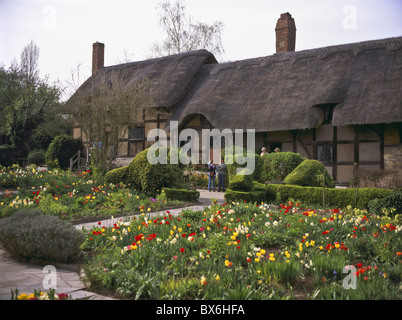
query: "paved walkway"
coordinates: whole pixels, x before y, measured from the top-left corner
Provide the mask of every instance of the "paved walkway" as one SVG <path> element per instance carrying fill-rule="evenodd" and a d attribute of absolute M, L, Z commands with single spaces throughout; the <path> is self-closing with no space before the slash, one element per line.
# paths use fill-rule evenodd
<path fill-rule="evenodd" d="M 50 275 L 44 270 L 44 266 L 35 265 L 27 263 L 18 262 L 11 258 L 5 250 L 0 247 L 0 300 L 11 300 L 11 290 L 18 288 L 19 293 L 25 293 L 29 294 L 39 289 L 45 292 L 49 291 L 44 289 L 44 279 L 46 287 L 46 281 Z M 65 293 L 70 295 L 75 299 L 104 300 L 113 300 L 113 299 L 87 291 L 82 279 L 83 274 L 73 266 L 63 265 L 56 265 L 56 294 Z M 199 205 L 185 207 L 190 209 L 200 210 L 211 203 L 211 199 L 217 199 L 219 204 L 224 202 L 223 192 L 208 192 L 208 190 L 197 190 L 200 192 Z M 81 230 L 83 227 L 90 228 L 97 223 L 88 223 L 75 226 Z M 172 215 L 179 214 L 183 208 L 169 210 Z M 109 225 L 114 222 L 105 219 L 104 225 Z"/>

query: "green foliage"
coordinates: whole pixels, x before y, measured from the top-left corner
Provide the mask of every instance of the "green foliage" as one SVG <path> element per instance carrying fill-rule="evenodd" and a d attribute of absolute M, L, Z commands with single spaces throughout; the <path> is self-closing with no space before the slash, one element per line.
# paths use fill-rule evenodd
<path fill-rule="evenodd" d="M 270 181 L 283 181 L 287 175 L 288 175 L 301 163 L 305 160 L 299 153 L 287 152 L 275 152 L 273 153 L 267 153 L 262 156 L 262 163 L 261 182 Z"/>
<path fill-rule="evenodd" d="M 244 153 L 238 153 L 231 155 L 225 155 L 225 162 L 227 166 L 228 172 L 229 182 L 230 184 L 231 179 L 235 177 L 238 173 L 238 171 L 243 170 L 250 170 L 245 167 L 250 166 L 252 160 L 254 163 L 254 170 L 248 173 L 252 178 L 253 180 L 260 181 L 262 169 L 262 160 L 260 156 L 256 154 L 243 152 Z M 238 159 L 241 157 L 245 157 L 245 164 L 240 164 Z"/>
<path fill-rule="evenodd" d="M 250 177 L 248 176 L 236 176 L 234 179 L 235 181 L 231 188 L 226 189 L 225 197 L 227 201 L 233 201 L 238 202 L 236 201 L 257 202 L 262 202 L 269 201 L 273 200 L 275 196 L 270 194 L 264 184 L 260 183 L 256 181 L 251 181 L 251 188 L 248 184 L 251 180 L 248 178 L 240 178 L 245 180 L 248 186 L 244 187 L 244 181 L 240 180 L 237 184 L 236 180 L 240 179 L 237 177 Z"/>
<path fill-rule="evenodd" d="M 247 149 L 243 147 L 240 147 L 235 145 L 230 148 L 228 148 L 229 150 L 229 152 L 226 156 L 226 148 L 222 148 L 221 153 L 221 158 L 224 158 L 224 161 L 227 162 L 231 159 L 232 159 L 233 154 L 243 154 L 244 156 L 247 155 Z"/>
<path fill-rule="evenodd" d="M 370 201 L 368 206 L 372 214 L 381 215 L 386 214 L 390 214 L 390 217 L 402 212 L 402 190 L 399 189 L 392 192 L 390 194 L 383 198 L 378 199 L 374 199 Z"/>
<path fill-rule="evenodd" d="M 294 185 L 314 187 L 322 187 L 322 183 L 320 180 L 320 175 L 324 174 L 325 182 L 325 186 L 329 188 L 334 188 L 335 186 L 334 182 L 332 178 L 321 162 L 317 160 L 305 160 L 298 165 L 290 174 L 285 177 L 284 182 L 285 184 Z"/>
<path fill-rule="evenodd" d="M 248 192 L 240 191 L 235 191 L 228 188 L 225 193 L 225 199 L 228 201 L 232 201 L 236 202 L 241 201 L 245 201 L 251 203 L 257 202 L 257 203 L 266 201 L 266 192 L 264 191 L 252 191 Z"/>
<path fill-rule="evenodd" d="M 253 189 L 253 185 L 252 178 L 250 175 L 243 175 L 239 174 L 235 176 L 230 180 L 228 188 L 229 188 L 235 191 L 242 191 L 247 192 L 252 190 Z"/>
<path fill-rule="evenodd" d="M 170 149 L 167 150 L 167 156 L 168 164 L 163 164 L 159 163 L 151 164 L 147 157 L 149 148 L 137 154 L 128 167 L 127 180 L 127 184 L 129 184 L 133 187 L 146 193 L 151 196 L 154 196 L 164 187 L 180 188 L 183 181 L 183 170 L 179 164 L 169 164 L 170 156 Z"/>
<path fill-rule="evenodd" d="M 30 152 L 29 153 L 27 159 L 27 164 L 33 164 L 39 166 L 45 164 L 46 160 L 46 152 L 43 150 L 39 150 L 37 149 Z"/>
<path fill-rule="evenodd" d="M 128 170 L 128 166 L 124 166 L 124 167 L 117 168 L 110 171 L 106 173 L 104 179 L 105 183 L 111 183 L 115 184 L 124 183 L 127 179 Z"/>
<path fill-rule="evenodd" d="M 76 154 L 79 150 L 83 151 L 83 144 L 81 140 L 68 135 L 63 134 L 55 137 L 51 144 L 50 144 L 46 154 L 46 162 L 48 167 L 51 168 L 55 167 L 55 162 L 57 159 L 59 167 L 64 170 L 69 168 L 70 164 L 70 158 Z"/>
<path fill-rule="evenodd" d="M 326 201 L 327 205 L 340 208 L 345 208 L 350 205 L 362 209 L 367 209 L 369 204 L 370 200 L 377 198 L 383 198 L 390 194 L 393 191 L 386 189 L 364 188 L 358 188 L 357 199 L 357 203 L 355 200 L 355 194 L 353 189 L 344 189 L 330 188 L 326 190 Z M 291 185 L 284 185 L 268 184 L 267 187 L 269 193 L 278 195 L 278 201 L 285 202 L 293 199 L 309 205 L 322 205 L 322 188 L 318 187 L 306 187 Z"/>
<path fill-rule="evenodd" d="M 9 254 L 17 259 L 21 259 L 25 260 L 34 259 L 43 260 L 49 262 L 70 263 L 76 261 L 80 253 L 80 247 L 84 239 L 82 232 L 78 231 L 69 223 L 52 216 L 42 215 L 40 211 L 34 210 L 21 210 L 9 217 L 0 220 L 0 243 Z"/>
<path fill-rule="evenodd" d="M 46 150 L 54 136 L 64 133 L 70 133 L 72 128 L 70 122 L 62 117 L 60 113 L 60 100 L 61 90 L 57 86 L 48 84 L 46 79 L 39 78 L 35 63 L 37 63 L 39 56 L 39 51 L 33 42 L 24 48 L 20 63 L 14 63 L 7 69 L 0 67 L 0 135 L 6 135 L 6 143 L 0 146 L 0 164 L 8 166 L 14 163 L 17 163 L 18 159 L 25 159 L 30 151 L 37 149 Z M 28 64 L 33 64 L 27 69 Z M 28 61 L 26 61 L 26 57 L 29 57 Z"/>
<path fill-rule="evenodd" d="M 161 191 L 165 193 L 168 200 L 177 200 L 185 202 L 198 202 L 198 199 L 200 195 L 199 191 L 194 190 L 180 189 L 176 189 L 166 188 L 166 187 Z"/>

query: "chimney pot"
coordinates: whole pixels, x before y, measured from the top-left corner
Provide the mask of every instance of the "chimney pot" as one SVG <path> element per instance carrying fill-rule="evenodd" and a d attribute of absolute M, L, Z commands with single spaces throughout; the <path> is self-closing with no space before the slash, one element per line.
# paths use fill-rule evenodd
<path fill-rule="evenodd" d="M 296 31 L 295 21 L 294 20 L 289 12 L 281 14 L 277 22 L 275 30 L 276 34 L 276 52 L 278 53 L 282 52 L 295 51 Z"/>
<path fill-rule="evenodd" d="M 92 64 L 92 75 L 94 74 L 100 69 L 104 67 L 104 49 L 105 45 L 103 43 L 95 42 L 97 43 L 93 43 L 93 47 Z"/>

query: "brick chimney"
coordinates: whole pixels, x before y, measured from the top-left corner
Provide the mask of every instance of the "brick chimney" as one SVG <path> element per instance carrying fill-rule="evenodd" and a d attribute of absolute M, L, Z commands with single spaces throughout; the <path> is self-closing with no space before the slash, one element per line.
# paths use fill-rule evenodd
<path fill-rule="evenodd" d="M 104 67 L 104 49 L 105 45 L 102 43 L 97 42 L 93 44 L 92 66 L 92 75 L 96 73 L 96 71 Z"/>
<path fill-rule="evenodd" d="M 294 20 L 288 12 L 286 13 L 282 13 L 280 17 L 277 22 L 275 30 L 276 34 L 276 53 L 291 51 L 295 51 L 296 32 L 296 28 Z"/>

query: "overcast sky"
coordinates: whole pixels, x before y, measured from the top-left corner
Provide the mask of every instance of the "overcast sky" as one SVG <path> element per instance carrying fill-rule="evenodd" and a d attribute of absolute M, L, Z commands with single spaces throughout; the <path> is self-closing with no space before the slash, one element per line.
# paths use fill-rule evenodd
<path fill-rule="evenodd" d="M 0 64 L 8 68 L 14 58 L 18 59 L 25 45 L 32 40 L 37 44 L 40 50 L 39 68 L 41 77 L 48 75 L 51 82 L 58 80 L 62 82 L 70 79 L 71 70 L 76 68 L 80 64 L 82 82 L 91 74 L 91 64 L 92 44 L 97 41 L 105 43 L 105 66 L 117 64 L 125 59 L 125 51 L 133 61 L 146 59 L 153 44 L 162 42 L 164 35 L 158 23 L 157 4 L 162 0 L 0 0 Z M 396 0 L 252 0 L 185 0 L 186 11 L 194 20 L 211 24 L 219 19 L 225 26 L 222 38 L 225 53 L 220 61 L 231 61 L 272 55 L 275 51 L 275 25 L 281 13 L 289 12 L 295 20 L 297 30 L 296 37 L 296 51 L 340 44 L 402 36 L 402 0 Z"/>

